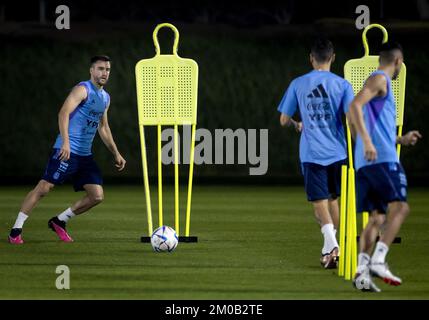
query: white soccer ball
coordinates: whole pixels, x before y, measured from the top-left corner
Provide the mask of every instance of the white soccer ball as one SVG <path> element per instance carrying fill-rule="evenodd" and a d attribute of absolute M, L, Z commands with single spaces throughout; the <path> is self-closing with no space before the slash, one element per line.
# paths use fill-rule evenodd
<path fill-rule="evenodd" d="M 154 231 L 151 237 L 151 244 L 155 252 L 170 252 L 174 251 L 178 244 L 178 237 L 174 229 L 168 226 L 161 226 Z"/>

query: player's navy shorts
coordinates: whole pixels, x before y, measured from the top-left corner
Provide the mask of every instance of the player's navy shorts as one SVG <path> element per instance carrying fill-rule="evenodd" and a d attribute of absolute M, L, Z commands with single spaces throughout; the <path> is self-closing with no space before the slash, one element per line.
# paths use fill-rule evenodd
<path fill-rule="evenodd" d="M 70 158 L 66 161 L 59 160 L 59 149 L 54 149 L 51 155 L 42 178 L 43 179 L 58 186 L 68 179 L 71 179 L 75 191 L 80 191 L 84 190 L 83 186 L 86 184 L 93 184 L 102 185 L 103 181 L 102 182 L 101 172 L 94 160 L 92 155 L 86 156 L 81 156 L 70 152 Z"/>
<path fill-rule="evenodd" d="M 305 162 L 301 164 L 302 173 L 303 173 L 308 201 L 314 201 L 328 199 L 335 199 L 340 196 L 341 186 L 341 166 L 346 164 L 346 159 L 325 166 L 314 163 L 309 163 Z"/>
<path fill-rule="evenodd" d="M 406 202 L 407 200 L 407 180 L 406 175 L 402 166 L 400 163 L 392 162 L 382 163 L 366 166 L 359 169 L 356 176 L 357 206 L 357 212 L 369 212 L 376 210 L 380 213 L 386 213 L 388 204 L 395 201 Z"/>

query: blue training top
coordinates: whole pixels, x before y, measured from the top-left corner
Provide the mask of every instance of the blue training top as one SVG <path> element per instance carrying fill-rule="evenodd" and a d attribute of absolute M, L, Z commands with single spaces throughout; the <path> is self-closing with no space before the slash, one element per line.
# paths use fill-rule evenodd
<path fill-rule="evenodd" d="M 322 71 L 314 70 L 306 74 L 293 80 L 280 103 L 277 111 L 292 117 L 299 106 L 299 109 L 303 125 L 300 143 L 300 159 L 302 163 L 307 162 L 319 164 L 325 166 L 347 158 L 346 142 L 342 120 L 342 115 L 348 112 L 349 106 L 354 97 L 353 90 L 348 81 L 328 71 Z"/>
<path fill-rule="evenodd" d="M 77 86 L 84 86 L 87 92 L 87 98 L 81 102 L 69 116 L 69 133 L 70 149 L 72 153 L 83 156 L 87 156 L 92 154 L 91 148 L 93 140 L 98 128 L 99 124 L 110 101 L 110 95 L 103 89 L 98 89 L 89 79 L 88 81 L 80 82 Z M 53 147 L 54 148 L 62 148 L 63 139 L 59 133 Z"/>
<path fill-rule="evenodd" d="M 364 106 L 363 111 L 365 125 L 373 144 L 377 151 L 377 160 L 370 162 L 364 158 L 364 148 L 362 139 L 359 134 L 356 139 L 355 152 L 355 168 L 358 170 L 365 166 L 386 162 L 399 162 L 399 161 L 396 151 L 396 110 L 394 98 L 391 86 L 391 78 L 383 71 L 379 70 L 372 73 L 370 77 L 380 74 L 385 76 L 387 83 L 387 94 L 383 97 L 375 97 Z"/>

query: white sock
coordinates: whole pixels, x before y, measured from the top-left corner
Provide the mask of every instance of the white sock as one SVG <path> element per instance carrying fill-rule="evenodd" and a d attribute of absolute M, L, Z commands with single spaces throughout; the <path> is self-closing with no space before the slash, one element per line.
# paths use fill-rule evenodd
<path fill-rule="evenodd" d="M 22 229 L 24 223 L 29 216 L 22 212 L 19 212 L 18 216 L 17 217 L 16 221 L 13 227 L 13 228 L 17 228 Z"/>
<path fill-rule="evenodd" d="M 336 247 L 338 248 L 339 246 L 335 237 L 334 228 L 333 229 L 333 224 L 326 224 L 322 226 L 321 231 L 324 236 L 324 245 L 322 250 L 322 254 L 328 254 Z"/>
<path fill-rule="evenodd" d="M 385 263 L 385 258 L 388 252 L 389 248 L 386 244 L 380 241 L 378 241 L 375 248 L 374 252 L 371 258 L 371 263 L 377 264 L 380 263 Z"/>
<path fill-rule="evenodd" d="M 362 273 L 368 266 L 370 262 L 370 257 L 367 253 L 361 252 L 358 256 L 358 262 L 357 273 Z"/>
<path fill-rule="evenodd" d="M 76 216 L 72 211 L 70 207 L 63 212 L 57 216 L 59 220 L 60 220 L 67 223 L 69 219 Z"/>

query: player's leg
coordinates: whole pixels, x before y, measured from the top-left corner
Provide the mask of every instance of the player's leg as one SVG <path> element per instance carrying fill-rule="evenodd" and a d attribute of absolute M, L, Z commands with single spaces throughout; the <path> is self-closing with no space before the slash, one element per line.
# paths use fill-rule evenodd
<path fill-rule="evenodd" d="M 22 204 L 16 220 L 14 225 L 11 230 L 9 236 L 9 242 L 13 244 L 22 244 L 23 242 L 21 234 L 22 234 L 22 229 L 25 222 L 31 213 L 34 208 L 40 200 L 42 198 L 48 194 L 50 190 L 54 187 L 54 184 L 42 179 L 26 196 Z"/>
<path fill-rule="evenodd" d="M 385 220 L 385 205 L 379 201 L 374 201 L 376 198 L 371 187 L 371 178 L 373 174 L 371 167 L 365 167 L 358 170 L 356 174 L 356 190 L 357 212 L 371 212 L 367 225 L 362 231 L 360 236 L 359 245 L 358 264 L 356 272 L 353 279 L 353 283 L 354 287 L 362 291 L 377 292 L 381 291 L 375 284 L 371 278 L 369 264 L 370 266 L 370 255 L 372 251 L 378 234 L 381 227 Z"/>
<path fill-rule="evenodd" d="M 74 174 L 73 179 L 74 187 L 75 191 L 84 191 L 86 192 L 85 196 L 57 216 L 52 218 L 48 222 L 48 226 L 55 232 L 62 241 L 69 242 L 73 241 L 66 229 L 66 224 L 70 219 L 87 211 L 98 204 L 101 203 L 104 198 L 101 173 L 92 156 L 86 156 L 84 157 L 77 157 L 77 161 L 79 162 L 79 171 Z"/>
<path fill-rule="evenodd" d="M 385 223 L 386 216 L 384 213 L 380 213 L 375 209 L 370 215 L 366 227 L 363 229 L 360 237 L 359 246 L 360 253 L 368 255 L 368 264 L 369 262 L 369 257 L 372 252 L 378 235 L 381 227 Z"/>
<path fill-rule="evenodd" d="M 388 204 L 388 212 L 387 219 L 386 223 L 384 227 L 383 233 L 380 238 L 380 242 L 381 241 L 389 247 L 391 245 L 399 231 L 403 223 L 410 212 L 409 205 L 405 202 L 396 201 Z"/>
<path fill-rule="evenodd" d="M 328 203 L 328 207 L 330 216 L 333 224 L 334 230 L 334 235 L 336 239 L 337 230 L 338 230 L 340 216 L 339 211 L 339 197 L 341 194 L 341 169 L 342 165 L 346 164 L 346 160 L 341 160 L 326 166 L 327 178 L 327 184 L 329 196 Z M 331 255 L 335 255 L 333 258 L 337 261 L 339 252 L 338 243 L 336 245 L 337 247 Z"/>
<path fill-rule="evenodd" d="M 54 186 L 54 184 L 42 179 L 39 182 L 35 187 L 34 189 L 29 192 L 22 203 L 20 211 L 25 213 L 26 215 L 30 215 L 32 210 L 43 197 L 47 195 Z"/>
<path fill-rule="evenodd" d="M 383 202 L 388 203 L 387 217 L 383 232 L 375 247 L 374 252 L 371 258 L 370 270 L 372 274 L 380 278 L 385 282 L 392 285 L 399 285 L 403 282 L 400 278 L 392 274 L 385 260 L 390 246 L 400 229 L 402 224 L 410 212 L 406 197 L 407 193 L 407 181 L 405 173 L 402 167 L 399 163 L 385 163 L 379 165 L 380 176 L 377 180 L 377 187 L 379 191 L 378 196 Z"/>
<path fill-rule="evenodd" d="M 332 224 L 333 226 L 333 222 L 330 214 L 329 205 L 328 199 L 324 199 L 320 200 L 312 201 L 313 208 L 315 217 L 321 228 L 325 225 L 328 224 Z"/>
<path fill-rule="evenodd" d="M 409 205 L 405 202 L 396 201 L 389 204 L 386 222 L 384 226 L 384 231 L 376 245 L 374 252 L 371 258 L 371 262 L 370 269 L 372 274 L 380 278 L 388 284 L 396 286 L 401 284 L 402 280 L 391 272 L 386 262 L 386 256 L 389 250 L 389 248 L 409 213 Z"/>
<path fill-rule="evenodd" d="M 339 207 L 338 198 L 334 199 L 329 199 L 328 202 L 329 211 L 334 228 L 335 234 L 337 232 L 339 224 Z"/>
<path fill-rule="evenodd" d="M 328 175 L 327 168 L 328 167 L 313 163 L 303 163 L 302 167 L 305 183 L 305 187 L 308 200 L 312 203 L 315 216 L 320 226 L 324 241 L 320 262 L 324 268 L 336 268 L 336 258 L 338 255 L 338 244 L 335 235 L 334 224 L 329 209 L 329 203 L 330 195 L 328 185 Z"/>
<path fill-rule="evenodd" d="M 315 163 L 302 163 L 302 172 L 304 176 L 305 188 L 307 195 L 307 199 L 312 203 L 315 216 L 320 226 L 324 241 L 322 249 L 322 255 L 320 262 L 324 268 L 335 268 L 337 264 L 338 250 L 338 243 L 335 236 L 334 224 L 329 209 L 329 204 L 328 199 L 331 199 L 328 186 L 328 175 L 327 166 L 323 166 Z"/>
<path fill-rule="evenodd" d="M 331 263 L 337 263 L 339 259 L 339 245 L 336 237 L 339 224 L 339 207 L 338 198 L 332 199 L 332 198 L 328 200 L 328 202 L 329 212 L 332 220 L 334 231 L 334 235 L 336 243 L 336 246 L 332 252 L 331 250 L 331 257 L 329 257 L 335 261 Z"/>
<path fill-rule="evenodd" d="M 384 224 L 386 215 L 384 213 L 380 213 L 376 210 L 373 210 L 369 218 L 366 227 L 362 231 L 360 237 L 359 244 L 358 265 L 355 276 L 354 275 L 353 283 L 356 288 L 364 291 L 379 292 L 381 291 L 373 282 L 370 276 L 370 271 L 369 267 L 371 258 L 370 256 L 373 250 L 380 228 Z"/>
<path fill-rule="evenodd" d="M 54 185 L 61 184 L 69 176 L 69 172 L 73 170 L 73 165 L 70 165 L 69 161 L 65 162 L 58 159 L 59 149 L 53 149 L 51 153 L 42 178 L 33 190 L 28 193 L 23 202 L 18 216 L 9 236 L 9 242 L 15 244 L 21 244 L 23 243 L 21 235 L 23 225 L 33 209 L 37 204 L 40 199 L 47 195 Z"/>
<path fill-rule="evenodd" d="M 341 166 L 347 164 L 346 160 L 341 160 L 327 166 L 326 170 L 327 172 L 327 179 L 329 198 L 328 203 L 329 207 L 329 211 L 334 227 L 335 236 L 338 229 L 340 216 L 339 213 L 339 198 L 341 194 Z"/>
<path fill-rule="evenodd" d="M 83 186 L 86 192 L 85 196 L 77 201 L 73 205 L 57 216 L 52 218 L 48 221 L 48 225 L 53 231 L 57 233 L 58 237 L 65 242 L 72 242 L 73 240 L 66 230 L 66 225 L 69 220 L 74 217 L 78 215 L 82 214 L 86 212 L 93 207 L 101 203 L 104 197 L 103 193 L 103 189 L 101 185 L 91 184 L 87 184 Z"/>
<path fill-rule="evenodd" d="M 75 215 L 79 215 L 87 211 L 93 207 L 101 203 L 104 199 L 104 194 L 102 185 L 92 184 L 87 184 L 82 187 L 86 190 L 86 195 L 71 206 L 71 210 Z"/>
<path fill-rule="evenodd" d="M 326 268 L 336 268 L 336 258 L 338 255 L 338 250 L 339 246 L 335 236 L 335 232 L 334 225 L 329 209 L 329 204 L 328 199 L 325 199 L 312 202 L 316 218 L 319 222 L 324 239 L 324 244 L 322 250 L 322 256 L 320 261 L 322 265 Z"/>
<path fill-rule="evenodd" d="M 359 244 L 358 266 L 356 272 L 353 279 L 353 283 L 354 287 L 362 291 L 377 292 L 381 292 L 381 290 L 376 286 L 371 277 L 370 272 L 370 255 L 373 249 L 377 236 L 379 233 L 380 228 L 384 222 L 385 218 L 385 214 L 379 214 L 375 209 L 369 217 L 368 222 L 366 226 L 362 232 L 360 237 Z"/>

